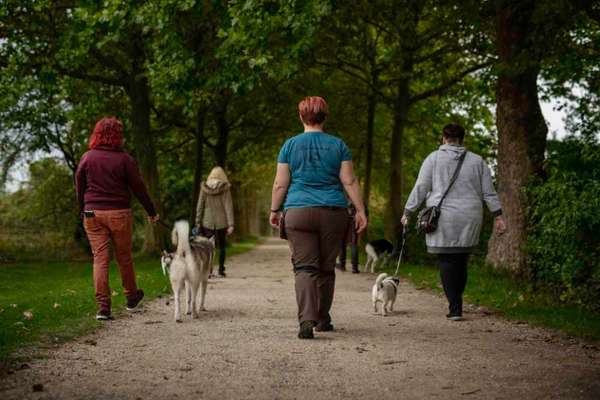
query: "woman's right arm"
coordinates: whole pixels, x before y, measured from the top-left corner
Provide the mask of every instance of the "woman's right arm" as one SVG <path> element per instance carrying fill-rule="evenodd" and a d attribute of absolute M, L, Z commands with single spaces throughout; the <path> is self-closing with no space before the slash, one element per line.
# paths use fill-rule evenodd
<path fill-rule="evenodd" d="M 434 165 L 433 157 L 435 153 L 433 153 L 425 159 L 420 169 L 417 180 L 410 194 L 405 206 L 404 215 L 401 222 L 405 226 L 410 216 L 421 207 L 426 198 L 428 193 L 432 191 L 432 181 Z"/>
<path fill-rule="evenodd" d="M 201 227 L 204 214 L 205 200 L 204 192 L 201 188 L 199 195 L 197 203 L 196 213 L 195 220 L 195 224 L 197 227 Z"/>
<path fill-rule="evenodd" d="M 279 224 L 279 211 L 285 199 L 290 183 L 291 179 L 289 167 L 289 164 L 285 163 L 277 163 L 277 170 L 273 185 L 272 192 L 270 223 L 273 227 L 278 228 Z"/>
<path fill-rule="evenodd" d="M 355 226 L 357 233 L 359 233 L 365 230 L 368 224 L 365 209 L 364 203 L 361 196 L 358 180 L 354 174 L 353 169 L 353 162 L 350 160 L 342 161 L 339 176 L 340 180 L 352 203 L 356 209 L 355 222 Z"/>
<path fill-rule="evenodd" d="M 80 161 L 77 168 L 75 176 L 76 194 L 80 213 L 84 212 L 84 198 L 85 192 L 87 185 L 87 181 L 85 171 L 85 155 Z"/>

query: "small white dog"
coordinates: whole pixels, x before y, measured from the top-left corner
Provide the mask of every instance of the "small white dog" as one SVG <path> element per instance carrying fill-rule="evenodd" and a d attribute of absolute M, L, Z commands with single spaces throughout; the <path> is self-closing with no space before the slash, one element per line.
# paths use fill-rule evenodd
<path fill-rule="evenodd" d="M 189 235 L 190 230 L 188 221 L 182 220 L 176 222 L 172 232 L 172 243 L 177 246 L 175 253 L 162 252 L 161 265 L 164 273 L 169 275 L 174 296 L 175 308 L 175 322 L 182 322 L 180 303 L 182 291 L 186 290 L 186 314 L 191 314 L 193 318 L 197 318 L 199 310 L 203 312 L 209 276 L 211 269 L 215 245 L 214 238 L 209 239 L 197 236 L 190 244 Z M 201 297 L 199 308 L 197 308 L 197 299 L 199 288 Z"/>
<path fill-rule="evenodd" d="M 397 296 L 399 284 L 399 279 L 396 277 L 390 277 L 385 273 L 381 273 L 377 277 L 372 289 L 372 301 L 375 314 L 378 312 L 377 307 L 378 302 L 382 303 L 381 313 L 383 317 L 387 315 L 387 307 L 389 303 L 389 311 L 393 311 L 393 307 Z"/>
<path fill-rule="evenodd" d="M 371 270 L 371 273 L 375 272 L 377 264 L 381 265 L 385 265 L 388 261 L 392 254 L 394 249 L 392 243 L 384 239 L 380 239 L 378 240 L 372 241 L 366 244 L 365 249 L 367 256 L 367 260 L 365 264 L 365 272 L 369 272 L 369 266 Z"/>

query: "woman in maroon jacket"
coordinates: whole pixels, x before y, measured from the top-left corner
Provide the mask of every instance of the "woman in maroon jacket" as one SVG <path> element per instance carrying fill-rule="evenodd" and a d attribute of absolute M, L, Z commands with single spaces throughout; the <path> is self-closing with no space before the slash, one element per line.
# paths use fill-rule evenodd
<path fill-rule="evenodd" d="M 84 217 L 84 227 L 93 252 L 93 274 L 98 310 L 96 320 L 111 320 L 111 292 L 109 284 L 110 244 L 112 240 L 116 260 L 118 264 L 127 301 L 127 310 L 134 311 L 144 296 L 143 290 L 137 288 L 131 251 L 132 241 L 132 225 L 131 194 L 132 192 L 144 207 L 151 222 L 157 222 L 159 217 L 149 196 L 134 159 L 122 150 L 123 139 L 121 122 L 115 118 L 104 118 L 97 122 L 89 141 L 89 151 L 82 156 L 76 172 L 76 189 L 80 210 Z"/>

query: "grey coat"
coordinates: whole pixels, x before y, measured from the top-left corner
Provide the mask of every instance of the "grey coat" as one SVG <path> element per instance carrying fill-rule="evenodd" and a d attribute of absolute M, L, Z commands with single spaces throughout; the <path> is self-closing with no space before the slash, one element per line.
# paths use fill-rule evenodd
<path fill-rule="evenodd" d="M 489 167 L 479 155 L 467 151 L 462 168 L 456 181 L 442 204 L 437 231 L 426 235 L 426 241 L 429 253 L 456 253 L 469 252 L 478 245 L 483 216 L 483 202 L 485 202 L 489 210 L 496 216 L 501 214 L 501 205 L 493 184 Z M 416 183 L 407 201 L 405 208 L 405 215 L 410 216 L 416 212 L 425 200 L 427 207 L 437 205 L 451 178 L 461 154 L 467 150 L 463 146 L 455 145 L 441 145 L 438 150 L 431 153 L 422 164 Z"/>

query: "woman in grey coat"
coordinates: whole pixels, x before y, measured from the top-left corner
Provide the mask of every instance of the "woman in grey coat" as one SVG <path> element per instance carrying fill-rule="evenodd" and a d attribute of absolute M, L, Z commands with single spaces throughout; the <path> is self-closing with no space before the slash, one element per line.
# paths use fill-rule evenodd
<path fill-rule="evenodd" d="M 501 204 L 494 188 L 489 167 L 481 156 L 467 151 L 463 145 L 465 131 L 459 124 L 448 124 L 443 129 L 443 143 L 438 150 L 431 153 L 423 162 L 415 185 L 406 203 L 402 224 L 406 225 L 413 214 L 420 208 L 424 201 L 428 207 L 437 205 L 447 187 L 463 153 L 467 152 L 461 169 L 454 184 L 443 201 L 437 229 L 426 236 L 428 252 L 438 256 L 441 278 L 445 294 L 449 302 L 449 313 L 446 317 L 452 320 L 462 320 L 462 297 L 467 281 L 467 264 L 469 255 L 478 244 L 482 224 L 484 203 L 495 218 L 495 229 L 498 234 L 503 234 L 506 228 L 502 215 Z"/>

